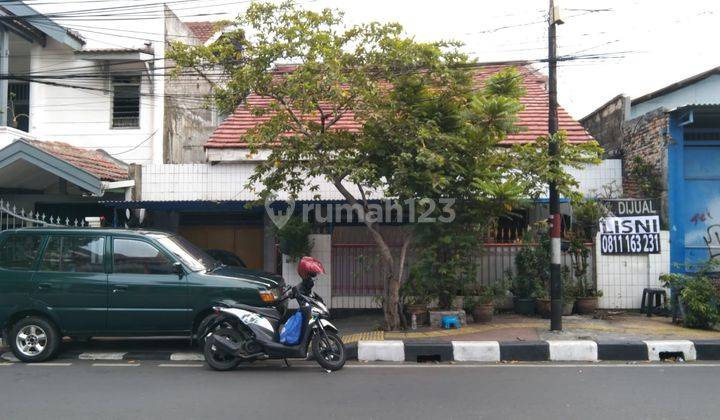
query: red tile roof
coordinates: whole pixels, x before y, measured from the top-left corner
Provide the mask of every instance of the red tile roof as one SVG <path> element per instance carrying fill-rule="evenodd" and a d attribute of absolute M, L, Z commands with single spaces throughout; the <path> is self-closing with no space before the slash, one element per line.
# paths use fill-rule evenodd
<path fill-rule="evenodd" d="M 526 92 L 520 100 L 524 107 L 519 113 L 518 132 L 510 134 L 501 144 L 520 144 L 534 141 L 540 136 L 547 134 L 548 118 L 548 94 L 545 88 L 546 78 L 535 69 L 527 65 L 518 65 L 517 68 L 523 77 L 523 86 Z M 247 99 L 246 103 L 238 107 L 234 113 L 219 125 L 205 144 L 205 148 L 245 148 L 249 145 L 244 141 L 243 136 L 253 127 L 269 120 L 270 115 L 257 116 L 252 113 L 253 108 L 266 108 L 271 100 L 251 93 Z M 560 106 L 558 112 L 560 130 L 565 130 L 570 142 L 577 143 L 592 140 L 591 135 Z M 486 79 L 509 65 L 506 64 L 491 65 L 482 65 L 476 68 L 474 79 L 478 86 L 482 86 Z M 354 114 L 348 113 L 340 119 L 333 128 L 337 130 L 360 131 L 362 123 L 355 120 Z M 320 118 L 316 115 L 307 118 Z"/>
<path fill-rule="evenodd" d="M 218 32 L 215 26 L 217 22 L 205 21 L 195 21 L 191 22 L 183 22 L 197 38 L 203 43 L 210 39 L 216 32 Z"/>
<path fill-rule="evenodd" d="M 98 150 L 89 150 L 76 147 L 62 142 L 31 140 L 23 140 L 28 143 L 58 158 L 95 176 L 103 181 L 117 181 L 129 179 L 128 170 L 108 157 L 102 152 Z"/>

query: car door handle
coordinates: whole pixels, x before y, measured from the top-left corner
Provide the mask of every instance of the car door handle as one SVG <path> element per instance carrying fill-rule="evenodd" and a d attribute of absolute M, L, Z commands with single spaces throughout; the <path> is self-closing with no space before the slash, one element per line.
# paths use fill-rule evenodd
<path fill-rule="evenodd" d="M 125 291 L 129 288 L 128 287 L 127 285 L 114 285 L 113 288 L 113 293 L 117 293 Z"/>
<path fill-rule="evenodd" d="M 52 284 L 48 283 L 39 283 L 38 285 L 38 289 L 44 290 L 53 288 L 52 287 Z"/>

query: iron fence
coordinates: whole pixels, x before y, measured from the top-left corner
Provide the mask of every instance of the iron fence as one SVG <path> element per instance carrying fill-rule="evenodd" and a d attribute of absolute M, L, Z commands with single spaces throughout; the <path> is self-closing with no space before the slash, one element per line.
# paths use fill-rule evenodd
<path fill-rule="evenodd" d="M 86 222 L 81 220 L 49 216 L 43 213 L 35 212 L 31 211 L 27 212 L 24 208 L 19 208 L 10 202 L 0 199 L 0 231 L 4 230 L 28 227 L 82 227 L 87 226 Z"/>
<path fill-rule="evenodd" d="M 373 297 L 381 295 L 384 287 L 384 279 L 387 274 L 378 249 L 373 243 L 337 243 L 332 245 L 332 293 L 333 299 L 341 303 L 342 307 L 355 308 L 364 308 L 377 307 L 377 302 L 372 302 Z M 515 274 L 516 270 L 514 262 L 515 257 L 522 248 L 535 245 L 527 244 L 488 243 L 479 248 L 474 258 L 476 266 L 476 281 L 482 285 L 491 285 L 504 280 L 508 273 Z M 408 274 L 416 255 L 413 250 L 408 250 L 404 272 L 403 280 L 407 278 Z M 591 249 L 588 271 L 591 280 L 595 282 L 595 270 L 594 253 Z M 563 253 L 562 258 L 563 265 L 570 267 L 572 262 L 569 253 Z M 400 246 L 391 247 L 397 263 L 400 253 Z"/>

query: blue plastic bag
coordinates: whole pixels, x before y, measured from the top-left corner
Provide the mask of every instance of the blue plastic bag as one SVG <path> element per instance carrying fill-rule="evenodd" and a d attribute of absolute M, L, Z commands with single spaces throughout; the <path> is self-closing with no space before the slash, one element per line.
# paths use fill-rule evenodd
<path fill-rule="evenodd" d="M 294 315 L 292 315 L 284 325 L 281 330 L 280 335 L 280 343 L 287 345 L 296 345 L 299 343 L 303 320 L 303 316 L 301 311 L 297 311 Z"/>

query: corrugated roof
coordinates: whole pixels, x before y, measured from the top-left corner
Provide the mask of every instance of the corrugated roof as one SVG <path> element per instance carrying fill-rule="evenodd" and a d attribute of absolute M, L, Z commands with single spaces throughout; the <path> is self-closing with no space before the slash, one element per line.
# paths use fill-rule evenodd
<path fill-rule="evenodd" d="M 683 88 L 705 79 L 709 77 L 720 73 L 720 67 L 716 67 L 671 84 L 662 88 L 634 99 L 631 102 L 632 105 L 636 105 Z"/>
<path fill-rule="evenodd" d="M 509 66 L 516 67 L 523 77 L 523 86 L 526 92 L 521 99 L 523 110 L 519 113 L 518 132 L 510 134 L 502 144 L 521 144 L 535 141 L 540 136 L 547 135 L 548 129 L 548 95 L 545 85 L 546 79 L 538 71 L 527 64 L 490 64 L 480 65 L 475 69 L 474 80 L 479 87 L 492 75 Z M 250 94 L 244 104 L 238 107 L 234 113 L 219 125 L 204 146 L 211 149 L 234 148 L 246 148 L 248 144 L 243 137 L 252 128 L 269 120 L 272 114 L 269 112 L 261 116 L 255 115 L 252 109 L 261 108 L 267 108 L 272 100 L 255 94 Z M 558 111 L 559 129 L 565 131 L 570 142 L 577 143 L 592 140 L 591 135 L 560 106 Z M 348 112 L 333 126 L 333 130 L 346 130 L 352 132 L 359 131 L 362 127 L 362 123 L 356 120 L 354 113 Z M 282 66 L 281 71 L 291 71 L 293 66 Z M 307 119 L 319 119 L 318 115 L 308 115 Z"/>
<path fill-rule="evenodd" d="M 101 152 L 97 150 L 89 150 L 76 147 L 63 142 L 30 140 L 22 140 L 64 161 L 89 173 L 103 181 L 119 181 L 128 179 L 128 170 L 117 163 L 109 159 Z"/>

